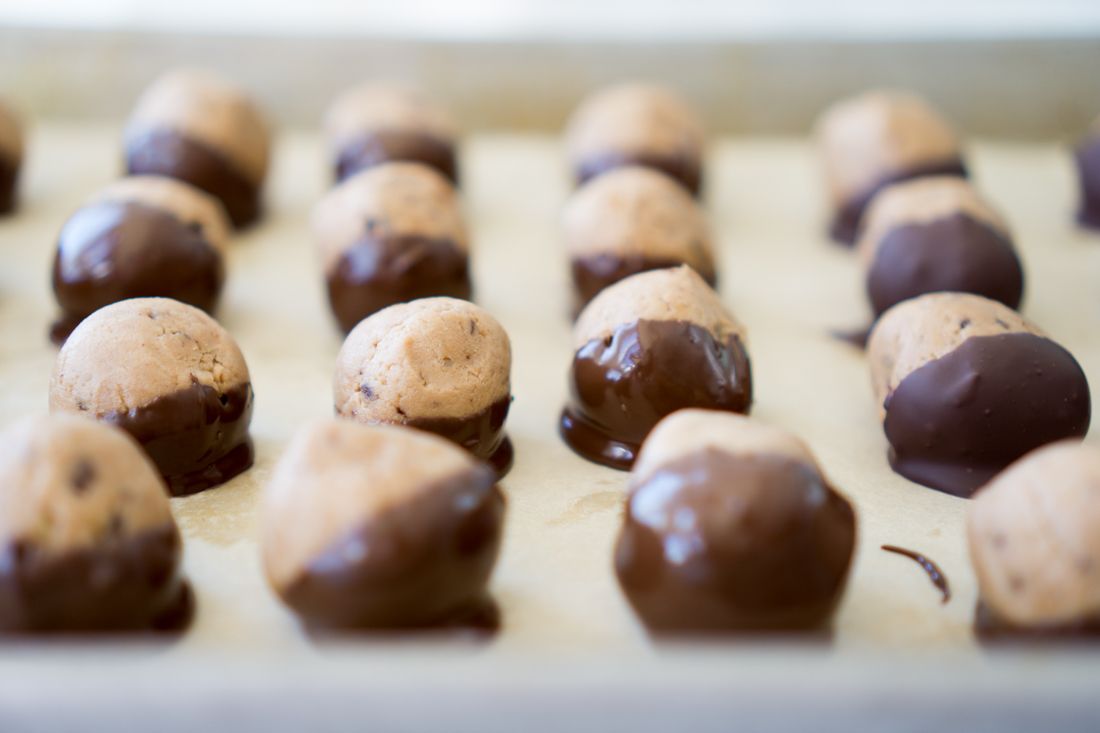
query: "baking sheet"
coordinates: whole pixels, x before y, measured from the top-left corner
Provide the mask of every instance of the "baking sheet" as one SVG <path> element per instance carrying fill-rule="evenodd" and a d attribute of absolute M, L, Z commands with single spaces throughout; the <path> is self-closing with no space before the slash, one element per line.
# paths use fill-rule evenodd
<path fill-rule="evenodd" d="M 950 690 L 989 689 L 989 658 L 973 642 L 969 627 L 976 595 L 963 535 L 964 501 L 911 484 L 889 471 L 862 353 L 828 336 L 831 329 L 857 326 L 867 318 L 855 256 L 823 240 L 824 205 L 811 147 L 803 140 L 755 139 L 717 141 L 709 157 L 707 203 L 718 238 L 722 298 L 747 327 L 755 390 L 754 415 L 804 436 L 832 481 L 857 507 L 860 543 L 832 641 L 825 645 L 764 647 L 726 642 L 683 650 L 654 645 L 636 622 L 615 583 L 611 560 L 627 475 L 585 462 L 560 443 L 555 430 L 570 359 L 567 270 L 558 238 L 557 215 L 570 186 L 556 139 L 539 136 L 487 135 L 470 138 L 464 149 L 464 193 L 472 230 L 476 300 L 500 319 L 512 338 L 514 403 L 507 427 L 516 447 L 516 465 L 503 484 L 508 501 L 505 540 L 491 589 L 502 610 L 503 630 L 491 640 L 460 652 L 460 679 L 442 676 L 453 648 L 448 640 L 364 641 L 318 648 L 267 590 L 260 571 L 255 510 L 259 492 L 286 442 L 303 420 L 331 413 L 331 374 L 340 339 L 327 308 L 307 226 L 308 212 L 329 180 L 318 137 L 294 132 L 281 135 L 268 194 L 269 216 L 232 246 L 227 289 L 217 318 L 236 336 L 248 362 L 257 396 L 252 431 L 257 447 L 257 465 L 221 488 L 172 502 L 185 538 L 185 567 L 199 598 L 195 625 L 179 642 L 140 657 L 140 664 L 192 681 L 197 702 L 212 679 L 236 680 L 254 691 L 281 689 L 297 678 L 332 680 L 327 692 L 406 680 L 434 679 L 455 693 L 479 679 L 502 690 L 518 687 L 536 667 L 543 684 L 576 685 L 596 663 L 607 686 L 673 674 L 682 692 L 650 702 L 676 704 L 710 690 L 696 681 L 714 670 L 748 685 L 738 693 L 723 687 L 711 703 L 753 702 L 751 686 L 820 670 L 823 692 L 832 676 L 892 690 L 894 704 L 919 703 L 916 683 L 896 688 L 875 670 L 911 663 L 925 685 L 951 684 Z M 119 131 L 116 127 L 51 124 L 34 129 L 19 216 L 0 220 L 0 412 L 4 422 L 44 410 L 54 352 L 45 335 L 54 311 L 48 280 L 56 235 L 68 214 L 119 171 Z M 977 182 L 1015 229 L 1028 277 L 1024 311 L 1077 356 L 1095 387 L 1100 385 L 1100 241 L 1073 228 L 1074 182 L 1069 155 L 1055 146 L 976 143 L 971 148 Z M 35 679 L 65 680 L 78 672 L 63 650 L 31 644 L 0 657 L 0 721 L 45 695 Z M 1033 678 L 1048 679 L 1079 706 L 1090 706 L 1067 652 L 1049 650 L 1013 656 L 1002 662 L 998 700 Z M 89 702 L 89 690 L 112 690 L 133 709 L 131 650 L 98 644 L 76 657 L 104 670 L 67 691 Z M 877 549 L 885 542 L 916 549 L 940 563 L 954 593 L 946 606 L 915 562 Z M 243 665 L 255 676 L 238 679 L 229 673 Z"/>

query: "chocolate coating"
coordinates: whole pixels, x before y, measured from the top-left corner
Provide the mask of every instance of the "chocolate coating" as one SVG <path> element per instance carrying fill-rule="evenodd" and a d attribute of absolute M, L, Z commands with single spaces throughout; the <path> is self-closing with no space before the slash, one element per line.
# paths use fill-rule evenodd
<path fill-rule="evenodd" d="M 482 461 L 486 462 L 495 470 L 498 477 L 502 477 L 510 471 L 514 460 L 514 450 L 511 442 L 503 430 L 513 397 L 509 396 L 496 402 L 484 410 L 465 418 L 414 418 L 407 421 L 404 425 L 441 436 L 460 446 Z"/>
<path fill-rule="evenodd" d="M 16 203 L 19 168 L 17 164 L 0 155 L 0 214 L 5 214 L 14 211 Z"/>
<path fill-rule="evenodd" d="M 261 190 L 223 154 L 202 142 L 171 129 L 155 129 L 129 139 L 125 150 L 127 172 L 132 175 L 143 174 L 162 175 L 179 179 L 205 191 L 221 201 L 234 225 L 239 228 L 255 222 L 261 214 Z"/>
<path fill-rule="evenodd" d="M 491 471 L 479 468 L 446 480 L 442 484 L 371 519 L 320 554 L 282 594 L 284 599 L 309 625 L 347 629 L 416 628 L 440 625 L 457 616 L 465 616 L 485 605 L 485 589 L 499 550 L 504 500 Z"/>
<path fill-rule="evenodd" d="M 453 143 L 423 132 L 407 130 L 379 130 L 354 139 L 343 145 L 337 156 L 335 178 L 339 182 L 359 171 L 385 162 L 394 161 L 418 162 L 433 168 L 457 185 L 458 181 L 457 154 Z"/>
<path fill-rule="evenodd" d="M 1056 342 L 1028 333 L 1007 333 L 1001 335 L 969 338 L 948 354 L 925 364 L 906 376 L 885 400 L 884 430 L 891 446 L 889 457 L 894 470 L 913 481 L 958 496 L 967 497 L 1007 465 L 1034 448 L 1063 438 L 1084 437 L 1089 427 L 1091 409 L 1089 388 L 1085 375 L 1072 355 Z"/>
<path fill-rule="evenodd" d="M 567 444 L 582 457 L 624 471 L 632 466 L 642 441 L 661 418 L 681 408 L 699 407 L 748 413 L 752 399 L 751 368 L 746 350 L 739 336 L 733 334 L 722 344 L 708 330 L 690 322 L 640 320 L 635 323 L 618 327 L 609 338 L 590 341 L 575 353 L 570 379 L 571 401 L 561 415 L 560 432 Z"/>
<path fill-rule="evenodd" d="M 926 222 L 905 224 L 888 231 L 881 240 L 866 279 L 867 292 L 876 317 L 901 301 L 931 292 L 969 292 L 999 301 L 1014 309 L 1018 307 L 1023 293 L 1023 273 L 1020 261 L 1011 242 L 1000 231 L 970 216 L 960 213 Z"/>
<path fill-rule="evenodd" d="M 661 155 L 652 153 L 617 151 L 609 151 L 596 155 L 590 155 L 577 163 L 576 182 L 580 185 L 600 174 L 618 167 L 635 165 L 657 169 L 678 182 L 694 196 L 700 196 L 702 183 L 702 171 L 699 159 L 683 155 Z"/>
<path fill-rule="evenodd" d="M 114 632 L 148 630 L 177 630 L 187 625 L 192 614 L 193 599 L 179 572 L 181 545 L 179 534 L 173 524 L 132 536 L 114 538 L 103 544 L 58 556 L 43 552 L 30 543 L 16 542 L 0 550 L 0 633 Z"/>
<path fill-rule="evenodd" d="M 255 455 L 248 430 L 253 406 L 253 391 L 250 384 L 238 385 L 222 391 L 196 382 L 188 389 L 163 396 L 144 406 L 130 409 L 127 413 L 112 412 L 96 416 L 99 420 L 116 425 L 134 437 L 153 460 L 174 496 L 188 495 L 223 483 L 251 467 Z"/>
<path fill-rule="evenodd" d="M 723 632 L 808 629 L 819 626 L 829 618 L 843 593 L 855 541 L 855 516 L 850 504 L 827 485 L 816 471 L 799 461 L 775 455 L 735 455 L 711 448 L 660 467 L 632 489 L 624 525 L 615 551 L 616 571 L 625 594 L 646 625 L 656 632 Z"/>
<path fill-rule="evenodd" d="M 102 306 L 129 298 L 151 296 L 170 297 L 211 312 L 216 305 L 226 276 L 220 252 L 205 237 L 201 228 L 184 222 L 162 209 L 138 202 L 104 201 L 81 208 L 69 219 L 61 233 L 53 269 L 53 290 L 63 313 L 50 330 L 51 340 L 61 344 L 82 319 Z"/>
<path fill-rule="evenodd" d="M 980 599 L 975 609 L 974 628 L 976 636 L 981 640 L 988 643 L 1011 642 L 1047 642 L 1051 641 L 1076 642 L 1085 639 L 1095 642 L 1100 635 L 1100 617 L 1078 619 L 1070 622 L 1037 626 L 1020 626 L 1002 618 Z"/>
<path fill-rule="evenodd" d="M 850 198 L 841 205 L 835 213 L 830 229 L 830 235 L 837 242 L 850 246 L 855 243 L 863 214 L 870 202 L 879 191 L 893 184 L 922 177 L 951 175 L 963 177 L 968 177 L 968 171 L 962 159 L 952 159 L 918 166 L 886 176 L 861 194 Z"/>
<path fill-rule="evenodd" d="M 574 288 L 574 318 L 603 289 L 632 275 L 648 271 L 676 267 L 684 263 L 679 260 L 654 258 L 641 255 L 622 256 L 611 254 L 599 255 L 572 259 L 571 266 Z M 713 269 L 699 273 L 706 283 L 712 287 L 717 286 L 717 273 Z"/>
<path fill-rule="evenodd" d="M 472 294 L 467 254 L 452 241 L 413 235 L 367 235 L 346 250 L 327 279 L 330 304 L 340 326 L 346 334 L 366 317 L 390 305 L 433 296 L 446 296 L 469 300 Z"/>
<path fill-rule="evenodd" d="M 1078 221 L 1084 226 L 1095 229 L 1100 229 L 1100 136 L 1094 136 L 1084 142 L 1077 148 L 1075 155 L 1081 188 L 1081 197 L 1078 213 Z"/>

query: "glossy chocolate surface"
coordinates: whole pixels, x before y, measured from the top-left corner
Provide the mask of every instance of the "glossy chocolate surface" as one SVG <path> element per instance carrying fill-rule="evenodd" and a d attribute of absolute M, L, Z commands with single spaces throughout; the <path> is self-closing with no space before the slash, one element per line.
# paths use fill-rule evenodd
<path fill-rule="evenodd" d="M 468 257 L 453 241 L 417 236 L 375 236 L 368 229 L 368 233 L 345 252 L 327 278 L 328 291 L 331 308 L 341 328 L 347 333 L 364 318 L 388 306 L 426 297 L 445 296 L 469 300 L 472 292 L 468 269 Z"/>
<path fill-rule="evenodd" d="M 605 288 L 629 276 L 643 272 L 680 266 L 684 261 L 668 258 L 656 258 L 640 255 L 623 256 L 608 254 L 601 254 L 592 256 L 573 259 L 571 263 L 572 276 L 574 287 L 574 304 L 573 317 L 576 318 L 587 303 Z M 705 271 L 696 270 L 700 275 L 713 289 L 717 284 L 717 275 L 711 267 Z"/>
<path fill-rule="evenodd" d="M 249 225 L 259 218 L 261 208 L 260 187 L 252 182 L 222 153 L 199 141 L 173 130 L 162 129 L 148 132 L 129 141 L 126 151 L 127 172 L 132 175 L 162 175 L 182 180 L 209 193 L 221 201 L 234 225 L 239 228 Z"/>
<path fill-rule="evenodd" d="M 605 172 L 620 167 L 634 165 L 652 168 L 664 173 L 678 182 L 694 196 L 698 197 L 701 193 L 702 181 L 701 161 L 686 155 L 659 155 L 647 153 L 630 153 L 618 151 L 609 151 L 599 155 L 590 155 L 578 163 L 575 173 L 577 186 Z"/>
<path fill-rule="evenodd" d="M 977 294 L 1000 302 L 1014 309 L 1018 307 L 1023 293 L 1023 273 L 1020 261 L 1011 242 L 998 230 L 965 214 L 956 214 L 928 222 L 902 225 L 885 233 L 867 275 L 866 285 L 869 298 L 876 317 L 901 301 L 931 292 L 963 292 Z"/>
<path fill-rule="evenodd" d="M 706 329 L 686 321 L 641 321 L 620 327 L 605 339 L 591 341 L 576 351 L 570 377 L 571 401 L 561 415 L 560 432 L 566 443 L 583 458 L 625 471 L 631 467 L 642 441 L 661 418 L 681 408 L 696 407 L 748 413 L 752 400 L 752 382 L 749 358 L 739 337 L 733 334 L 721 343 Z"/>
<path fill-rule="evenodd" d="M 1100 640 L 1100 615 L 1064 623 L 1029 626 L 1019 626 L 1001 617 L 980 599 L 975 609 L 974 628 L 976 636 L 981 640 L 988 643 L 1001 642 L 1037 643 L 1042 642 L 1060 642 L 1071 643 L 1086 640 L 1095 643 Z"/>
<path fill-rule="evenodd" d="M 503 430 L 513 397 L 509 396 L 494 403 L 485 409 L 466 418 L 416 418 L 408 420 L 405 424 L 410 427 L 437 434 L 461 446 L 480 460 L 486 462 L 496 471 L 498 478 L 502 478 L 511 469 L 514 459 L 513 445 Z"/>
<path fill-rule="evenodd" d="M 458 170 L 456 150 L 453 143 L 428 134 L 404 130 L 381 130 L 348 142 L 339 152 L 336 162 L 335 179 L 339 182 L 360 171 L 385 162 L 402 161 L 422 163 L 434 169 L 457 185 L 458 181 Z"/>
<path fill-rule="evenodd" d="M 18 166 L 0 155 L 0 215 L 14 211 L 16 204 L 18 184 Z"/>
<path fill-rule="evenodd" d="M 113 412 L 97 415 L 97 419 L 113 424 L 127 431 L 139 442 L 154 462 L 167 483 L 171 494 L 177 496 L 191 494 L 223 483 L 251 467 L 254 456 L 248 430 L 253 406 L 253 392 L 250 384 L 237 385 L 225 390 L 195 383 L 190 388 L 161 397 L 146 405 L 134 408 L 125 413 Z"/>
<path fill-rule="evenodd" d="M 335 543 L 314 559 L 297 579 L 281 592 L 283 598 L 309 626 L 345 629 L 408 629 L 445 626 L 480 615 L 486 604 L 486 588 L 499 550 L 505 500 L 487 466 L 478 468 L 445 481 L 409 501 L 383 512 Z"/>
<path fill-rule="evenodd" d="M 917 178 L 943 175 L 967 177 L 968 172 L 962 160 L 955 160 L 930 163 L 884 177 L 870 189 L 842 204 L 836 212 L 830 230 L 830 236 L 839 243 L 851 246 L 855 243 L 864 211 L 874 195 L 884 188 L 892 184 Z"/>
<path fill-rule="evenodd" d="M 1081 197 L 1078 212 L 1078 221 L 1084 226 L 1095 229 L 1100 229 L 1100 135 L 1083 142 L 1076 151 L 1075 155 L 1081 190 Z"/>
<path fill-rule="evenodd" d="M 1085 375 L 1071 354 L 1052 340 L 1026 333 L 1010 333 L 968 339 L 949 354 L 927 363 L 907 375 L 885 401 L 884 431 L 890 443 L 890 463 L 896 472 L 920 484 L 966 498 L 1014 460 L 1033 449 L 1064 438 L 1082 438 L 1087 432 L 1091 414 L 1090 391 Z"/>
<path fill-rule="evenodd" d="M 192 615 L 193 597 L 180 575 L 181 541 L 175 525 L 131 535 L 120 525 L 118 534 L 92 547 L 57 555 L 43 551 L 28 542 L 16 542 L 0 552 L 0 634 L 84 632 L 118 632 L 148 630 L 173 631 L 186 627 Z"/>
<path fill-rule="evenodd" d="M 739 632 L 811 629 L 826 623 L 843 593 L 855 542 L 855 516 L 849 503 L 825 483 L 817 471 L 801 462 L 774 455 L 738 456 L 709 448 L 661 467 L 632 489 L 615 556 L 616 569 L 621 587 L 640 618 L 655 632 Z"/>
<path fill-rule="evenodd" d="M 183 222 L 164 210 L 141 203 L 112 201 L 89 205 L 76 212 L 62 229 L 53 268 L 53 290 L 63 313 L 51 328 L 51 339 L 60 345 L 83 319 L 101 307 L 128 298 L 154 296 L 169 297 L 195 306 L 209 312 L 216 306 L 224 280 L 224 264 L 221 255 L 206 239 L 200 225 Z"/>

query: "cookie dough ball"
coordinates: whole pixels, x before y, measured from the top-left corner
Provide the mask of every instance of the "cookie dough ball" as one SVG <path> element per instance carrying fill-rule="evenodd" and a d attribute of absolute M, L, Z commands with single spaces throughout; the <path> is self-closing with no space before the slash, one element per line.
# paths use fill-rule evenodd
<path fill-rule="evenodd" d="M 855 544 L 856 521 L 851 504 L 831 487 L 803 442 L 791 434 L 732 413 L 701 410 L 681 410 L 662 420 L 647 438 L 631 474 L 627 509 L 615 553 L 616 569 L 621 588 L 644 623 L 653 631 L 686 633 L 810 629 L 827 623 L 843 592 Z"/>
<path fill-rule="evenodd" d="M 346 91 L 330 107 L 325 118 L 325 131 L 330 155 L 334 162 L 336 180 L 341 181 L 359 171 L 382 163 L 394 161 L 418 162 L 433 168 L 453 183 L 457 183 L 456 127 L 448 112 L 418 90 L 392 83 L 373 82 L 360 85 Z"/>
<path fill-rule="evenodd" d="M 1100 633 L 1100 544 L 1100 449 L 1075 442 L 1062 442 L 1039 449 L 1016 462 L 976 494 L 967 516 L 970 554 L 978 580 L 980 599 L 977 621 L 978 633 L 993 636 L 1057 636 Z"/>
<path fill-rule="evenodd" d="M 62 313 L 50 331 L 53 342 L 61 344 L 80 321 L 102 306 L 129 298 L 151 296 L 169 297 L 212 312 L 219 298 L 225 277 L 224 254 L 231 226 L 219 201 L 191 185 L 162 176 L 135 176 L 110 184 L 68 219 L 61 231 L 53 268 L 53 289 Z"/>
<path fill-rule="evenodd" d="M 571 263 L 577 313 L 602 289 L 626 277 L 640 272 L 686 264 L 691 266 L 712 286 L 717 284 L 711 235 L 703 212 L 694 199 L 676 182 L 654 169 L 636 166 L 624 166 L 590 180 L 577 190 L 566 204 L 563 219 L 564 236 Z"/>
<path fill-rule="evenodd" d="M 122 428 L 138 441 L 153 460 L 174 496 L 189 494 L 224 483 L 253 465 L 253 449 L 248 430 L 254 400 L 247 366 L 235 341 L 216 321 L 198 309 L 167 298 L 140 298 L 117 302 L 92 313 L 73 332 L 58 354 L 50 386 L 49 401 L 51 413 L 76 413 Z"/>
<path fill-rule="evenodd" d="M 0 100 L 0 214 L 8 213 L 14 210 L 16 202 L 18 180 L 24 154 L 24 141 L 20 122 L 12 110 Z"/>
<path fill-rule="evenodd" d="M 1094 122 L 1088 134 L 1078 147 L 1075 154 L 1081 189 L 1081 195 L 1078 213 L 1078 221 L 1085 227 L 1100 230 L 1100 116 Z"/>
<path fill-rule="evenodd" d="M 153 174 L 178 178 L 211 194 L 221 201 L 234 225 L 240 227 L 253 223 L 260 216 L 262 187 L 268 169 L 270 152 L 270 133 L 261 112 L 245 92 L 226 80 L 209 72 L 194 70 L 175 70 L 160 76 L 141 96 L 127 124 L 124 139 L 127 170 L 131 174 Z"/>
<path fill-rule="evenodd" d="M 703 127 L 695 111 L 673 90 L 657 85 L 641 83 L 626 83 L 599 90 L 584 100 L 569 120 L 566 132 L 567 153 L 577 181 L 581 183 L 608 170 L 625 165 L 639 165 L 658 169 L 680 183 L 695 196 L 701 190 L 704 149 Z"/>
<path fill-rule="evenodd" d="M 430 298 L 389 307 L 362 321 L 346 338 L 339 354 L 334 381 L 335 414 L 365 423 L 399 424 L 435 433 L 465 448 L 478 459 L 489 462 L 502 477 L 509 470 L 513 459 L 512 444 L 503 431 L 512 398 L 510 386 L 511 350 L 508 334 L 488 312 L 466 301 L 449 298 Z"/>
<path fill-rule="evenodd" d="M 0 440 L 0 604 L 0 633 L 113 632 L 175 628 L 190 618 L 190 595 L 180 573 L 181 539 L 171 513 L 165 488 L 153 465 L 129 436 L 119 430 L 73 416 L 62 415 L 24 419 L 4 431 Z"/>
<path fill-rule="evenodd" d="M 446 440 L 421 432 L 393 426 L 369 426 L 350 421 L 330 419 L 307 425 L 298 433 L 279 462 L 263 495 L 261 514 L 263 565 L 271 587 L 308 625 L 341 629 L 379 629 L 436 626 L 473 613 L 487 602 L 486 588 L 498 553 L 505 503 L 492 471 Z"/>
<path fill-rule="evenodd" d="M 886 311 L 870 335 L 869 354 L 874 392 L 890 447 L 889 458 L 894 471 L 916 482 L 958 496 L 968 496 L 1007 465 L 1034 448 L 1065 438 L 1085 436 L 1089 425 L 1091 409 L 1089 385 L 1075 357 L 1014 311 L 995 301 L 969 294 L 937 293 L 906 301 Z"/>
<path fill-rule="evenodd" d="M 313 212 L 312 223 L 317 250 L 326 279 L 331 309 L 345 334 L 366 317 L 390 305 L 436 295 L 470 299 L 472 290 L 469 274 L 468 235 L 455 189 L 438 172 L 419 163 L 395 163 L 378 164 L 342 182 L 320 201 Z"/>
<path fill-rule="evenodd" d="M 635 274 L 605 289 L 581 312 L 573 331 L 575 353 L 570 374 L 570 399 L 561 416 L 560 431 L 565 442 L 583 458 L 622 470 L 630 468 L 645 437 L 663 417 L 683 408 L 697 407 L 748 413 L 752 399 L 752 379 L 743 328 L 728 313 L 713 290 L 688 266 Z"/>
<path fill-rule="evenodd" d="M 830 202 L 835 211 L 830 235 L 839 242 L 851 244 L 855 241 L 864 209 L 877 191 L 892 183 L 930 175 L 967 176 L 958 138 L 947 122 L 922 97 L 903 91 L 872 91 L 836 103 L 823 114 L 818 123 L 817 130 Z"/>
<path fill-rule="evenodd" d="M 901 301 L 932 292 L 967 292 L 996 300 L 1014 309 L 1019 305 L 1023 290 L 1023 271 L 1008 226 L 1002 217 L 983 200 L 966 180 L 956 177 L 928 177 L 889 186 L 874 198 L 866 213 L 858 247 L 865 271 L 867 293 L 876 317 Z"/>

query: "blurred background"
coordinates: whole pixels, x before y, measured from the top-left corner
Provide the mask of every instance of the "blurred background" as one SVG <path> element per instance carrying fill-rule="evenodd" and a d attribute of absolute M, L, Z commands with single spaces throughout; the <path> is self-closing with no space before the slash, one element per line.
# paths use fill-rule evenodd
<path fill-rule="evenodd" d="M 924 92 L 971 133 L 1013 138 L 1064 138 L 1077 136 L 1100 107 L 1100 0 L 783 0 L 337 0 L 149 2 L 145 0 L 0 0 L 0 89 L 33 116 L 116 118 L 124 116 L 139 89 L 163 67 L 196 63 L 228 73 L 253 90 L 284 125 L 315 126 L 323 107 L 338 90 L 367 77 L 391 77 L 418 83 L 453 106 L 468 129 L 552 129 L 558 127 L 578 98 L 591 87 L 623 78 L 647 77 L 675 84 L 703 110 L 716 133 L 803 134 L 822 107 L 839 96 L 873 85 L 902 85 Z"/>

